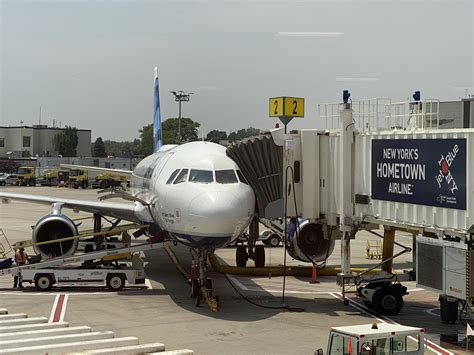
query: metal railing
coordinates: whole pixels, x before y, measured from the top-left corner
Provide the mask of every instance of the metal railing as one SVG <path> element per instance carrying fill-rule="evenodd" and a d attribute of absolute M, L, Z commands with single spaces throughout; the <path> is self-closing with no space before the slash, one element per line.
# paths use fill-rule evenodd
<path fill-rule="evenodd" d="M 381 131 L 399 129 L 404 130 L 427 129 L 439 129 L 439 100 L 430 100 L 399 102 L 393 103 L 387 98 L 375 98 L 351 102 L 353 111 L 354 126 L 358 131 L 366 132 Z M 323 104 L 318 104 L 318 116 L 321 120 L 325 120 L 326 129 L 340 129 L 340 111 L 343 107 L 341 103 L 325 103 Z"/>

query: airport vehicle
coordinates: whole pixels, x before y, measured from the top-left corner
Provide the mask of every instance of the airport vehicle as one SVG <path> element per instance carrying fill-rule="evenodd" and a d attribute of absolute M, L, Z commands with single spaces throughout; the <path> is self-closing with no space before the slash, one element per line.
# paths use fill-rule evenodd
<path fill-rule="evenodd" d="M 208 253 L 233 241 L 246 229 L 254 216 L 255 196 L 249 185 L 240 178 L 237 164 L 227 156 L 225 147 L 209 142 L 190 142 L 179 146 L 171 145 L 161 146 L 158 77 L 155 70 L 155 122 L 154 127 L 155 153 L 142 160 L 133 171 L 69 165 L 61 165 L 62 167 L 84 169 L 128 176 L 131 180 L 131 192 L 113 191 L 101 199 L 121 198 L 134 203 L 94 202 L 90 201 L 24 194 L 0 192 L 1 201 L 16 200 L 52 205 L 51 214 L 42 217 L 33 228 L 33 243 L 55 240 L 59 237 L 70 237 L 78 235 L 77 225 L 61 211 L 65 208 L 93 213 L 95 217 L 107 216 L 140 224 L 149 227 L 135 234 L 136 238 L 142 234 L 163 238 L 170 238 L 192 248 L 197 256 L 197 278 L 192 281 L 192 290 L 200 290 L 191 294 L 196 298 L 197 305 L 212 286 L 207 278 L 205 265 Z M 78 242 L 74 239 L 65 244 L 59 243 L 44 245 L 35 245 L 35 252 L 47 257 L 51 255 L 64 256 L 74 255 Z"/>
<path fill-rule="evenodd" d="M 36 184 L 36 168 L 34 167 L 19 167 L 17 171 L 17 179 L 18 177 L 17 185 L 25 186 L 29 185 L 30 186 L 35 186 Z"/>
<path fill-rule="evenodd" d="M 130 235 L 120 248 L 109 248 L 93 251 L 91 247 L 84 253 L 66 257 L 62 256 L 50 258 L 45 257 L 43 261 L 27 264 L 23 266 L 0 269 L 0 275 L 10 274 L 16 276 L 21 273 L 24 282 L 33 282 L 38 291 L 48 291 L 56 284 L 57 286 L 93 284 L 98 285 L 105 285 L 109 290 L 118 291 L 124 287 L 125 283 L 132 284 L 142 284 L 146 281 L 143 266 L 143 261 L 139 255 L 140 251 L 157 249 L 162 247 L 162 243 L 155 243 L 151 240 L 144 242 L 137 242 L 131 243 Z M 62 244 L 67 244 L 68 241 L 81 239 L 82 235 L 71 238 L 61 238 Z M 22 246 L 37 246 L 37 243 L 26 242 L 21 242 Z M 41 244 L 44 246 L 51 245 L 56 241 L 52 241 Z M 107 232 L 93 234 L 103 234 Z"/>
<path fill-rule="evenodd" d="M 43 175 L 38 179 L 38 183 L 42 186 L 57 186 L 58 184 L 58 180 L 59 170 L 57 169 L 49 169 L 44 171 Z"/>
<path fill-rule="evenodd" d="M 0 176 L 0 186 L 10 185 L 14 185 L 17 184 L 18 179 L 16 174 L 13 174 L 5 173 L 1 175 Z"/>
<path fill-rule="evenodd" d="M 424 354 L 424 329 L 415 327 L 404 326 L 399 324 L 377 323 L 369 324 L 335 327 L 331 328 L 328 341 L 327 352 L 328 355 L 342 355 L 346 354 L 359 355 L 394 354 Z M 323 355 L 323 350 L 319 349 L 314 354 Z"/>
<path fill-rule="evenodd" d="M 108 172 L 103 172 L 105 173 L 101 173 L 96 176 L 92 183 L 92 187 L 94 188 L 98 188 L 105 189 L 109 187 L 121 186 L 122 183 L 127 181 L 127 180 L 126 176 L 122 175 L 112 174 Z"/>
<path fill-rule="evenodd" d="M 76 189 L 80 186 L 83 190 L 87 188 L 89 184 L 88 175 L 88 171 L 84 169 L 72 169 L 69 171 L 69 175 L 68 182 L 72 187 Z"/>

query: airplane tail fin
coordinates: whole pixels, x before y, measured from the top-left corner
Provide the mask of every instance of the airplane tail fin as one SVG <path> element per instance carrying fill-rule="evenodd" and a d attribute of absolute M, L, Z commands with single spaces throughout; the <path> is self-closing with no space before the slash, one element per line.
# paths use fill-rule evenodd
<path fill-rule="evenodd" d="M 158 74 L 158 69 L 159 68 L 155 67 L 154 72 L 154 115 L 153 132 L 154 152 L 157 152 L 161 148 L 162 144 L 161 118 L 160 111 L 159 85 Z"/>

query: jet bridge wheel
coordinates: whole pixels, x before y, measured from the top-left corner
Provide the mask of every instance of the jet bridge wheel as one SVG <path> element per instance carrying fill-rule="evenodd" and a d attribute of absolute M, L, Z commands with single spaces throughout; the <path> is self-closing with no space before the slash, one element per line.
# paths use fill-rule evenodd
<path fill-rule="evenodd" d="M 48 274 L 39 274 L 37 275 L 36 275 L 34 280 L 36 289 L 39 291 L 49 291 L 52 287 L 54 283 L 54 280 L 52 275 Z"/>
<path fill-rule="evenodd" d="M 391 316 L 396 315 L 400 312 L 403 307 L 403 299 L 402 295 L 400 291 L 397 287 L 390 286 L 390 287 L 381 288 L 375 292 L 371 306 L 376 312 L 385 315 Z"/>
<path fill-rule="evenodd" d="M 246 246 L 244 245 L 239 244 L 236 248 L 236 263 L 237 267 L 246 267 L 246 265 L 248 258 L 248 254 L 246 248 Z"/>
<path fill-rule="evenodd" d="M 111 291 L 118 291 L 122 290 L 125 284 L 125 276 L 122 274 L 110 274 L 107 276 L 106 283 L 106 287 Z"/>

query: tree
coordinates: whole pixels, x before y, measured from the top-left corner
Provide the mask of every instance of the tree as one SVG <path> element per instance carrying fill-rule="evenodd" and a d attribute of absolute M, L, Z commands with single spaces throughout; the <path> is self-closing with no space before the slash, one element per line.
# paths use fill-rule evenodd
<path fill-rule="evenodd" d="M 150 124 L 146 126 L 143 126 L 143 128 L 139 130 L 140 137 L 140 141 L 139 150 L 140 154 L 147 156 L 152 154 L 154 150 L 153 135 L 153 124 Z"/>
<path fill-rule="evenodd" d="M 94 157 L 107 157 L 106 148 L 105 150 L 105 145 L 101 137 L 98 137 L 94 143 L 93 154 Z"/>
<path fill-rule="evenodd" d="M 225 131 L 213 130 L 209 132 L 206 137 L 206 140 L 211 142 L 218 143 L 222 140 L 226 140 L 227 138 L 227 134 Z"/>
<path fill-rule="evenodd" d="M 0 173 L 16 173 L 17 169 L 21 165 L 13 160 L 0 160 Z"/>
<path fill-rule="evenodd" d="M 55 150 L 59 152 L 59 154 L 65 157 L 76 157 L 76 150 L 78 143 L 78 137 L 76 128 L 70 126 L 66 126 L 66 128 L 60 133 L 55 135 L 53 139 L 53 143 Z"/>
<path fill-rule="evenodd" d="M 200 124 L 196 122 L 189 118 L 181 118 L 181 140 L 179 134 L 179 118 L 168 118 L 167 120 L 163 121 L 162 125 L 163 139 L 163 144 L 178 144 L 198 140 L 198 131 Z"/>
<path fill-rule="evenodd" d="M 229 140 L 233 141 L 242 140 L 242 139 L 250 137 L 259 135 L 261 132 L 260 130 L 252 127 L 250 127 L 246 129 L 241 129 L 236 132 L 231 132 L 228 137 Z"/>

